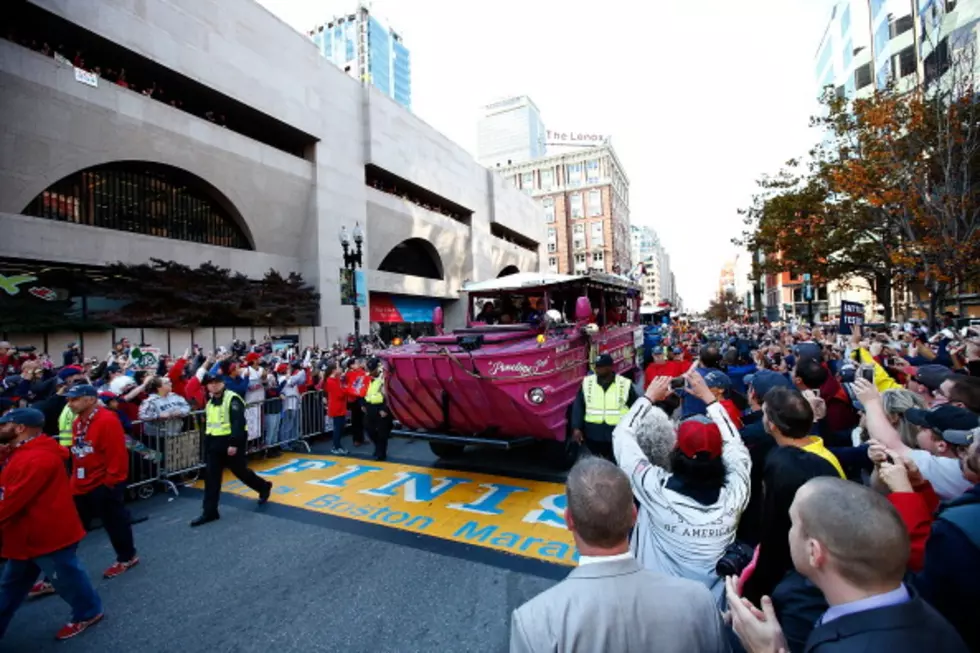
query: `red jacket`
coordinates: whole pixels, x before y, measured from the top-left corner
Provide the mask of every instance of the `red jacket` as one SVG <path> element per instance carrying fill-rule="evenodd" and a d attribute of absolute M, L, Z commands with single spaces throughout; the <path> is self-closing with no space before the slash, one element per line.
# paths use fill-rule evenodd
<path fill-rule="evenodd" d="M 79 431 L 84 419 L 76 418 L 73 424 L 73 446 L 71 486 L 75 495 L 85 494 L 101 486 L 112 487 L 125 482 L 128 478 L 129 466 L 129 456 L 126 446 L 125 436 L 119 418 L 111 411 L 103 407 L 97 410 L 83 441 L 79 441 Z"/>
<path fill-rule="evenodd" d="M 327 398 L 327 416 L 331 418 L 336 417 L 346 417 L 348 409 L 348 392 L 342 381 L 342 377 L 335 377 L 331 376 L 326 378 L 323 384 L 323 389 Z"/>
<path fill-rule="evenodd" d="M 644 373 L 644 388 L 648 387 L 655 377 L 662 376 L 676 377 L 684 374 L 691 366 L 683 361 L 671 360 L 660 363 L 650 363 L 647 367 Z"/>
<path fill-rule="evenodd" d="M 719 402 L 726 410 L 737 429 L 741 430 L 743 427 L 743 421 L 742 414 L 732 400 L 728 399 L 724 399 Z"/>
<path fill-rule="evenodd" d="M 933 515 L 938 508 L 940 501 L 929 482 L 925 482 L 912 493 L 890 493 L 887 498 L 897 510 L 906 526 L 911 542 L 911 552 L 908 565 L 909 569 L 915 572 L 921 571 L 923 566 L 926 544 L 932 527 Z"/>
<path fill-rule="evenodd" d="M 167 374 L 171 381 L 173 391 L 186 398 L 185 394 L 187 382 L 183 377 L 183 373 L 186 366 L 187 360 L 183 358 L 179 358 L 171 369 Z"/>
<path fill-rule="evenodd" d="M 0 475 L 0 537 L 3 557 L 14 560 L 27 560 L 51 553 L 75 544 L 85 537 L 85 533 L 74 504 L 68 478 L 65 473 L 65 461 L 68 457 L 68 450 L 58 444 L 55 439 L 41 435 L 14 449 Z"/>
<path fill-rule="evenodd" d="M 365 396 L 370 383 L 367 377 L 367 373 L 362 369 L 347 371 L 344 376 L 344 384 L 347 388 L 348 402 L 354 402 Z"/>

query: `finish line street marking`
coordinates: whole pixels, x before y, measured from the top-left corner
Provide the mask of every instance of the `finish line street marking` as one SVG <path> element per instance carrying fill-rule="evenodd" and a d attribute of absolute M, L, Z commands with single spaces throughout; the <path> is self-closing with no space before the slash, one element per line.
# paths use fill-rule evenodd
<path fill-rule="evenodd" d="M 563 484 L 520 480 L 505 477 L 448 470 L 440 470 L 386 462 L 364 462 L 350 458 L 314 455 L 293 455 L 286 461 L 253 461 L 252 469 L 275 484 L 271 501 L 291 506 L 463 543 L 471 544 L 548 562 L 574 566 L 579 558 L 571 534 L 566 528 L 563 515 L 566 504 Z M 237 495 L 255 497 L 255 493 L 227 473 L 221 490 Z"/>

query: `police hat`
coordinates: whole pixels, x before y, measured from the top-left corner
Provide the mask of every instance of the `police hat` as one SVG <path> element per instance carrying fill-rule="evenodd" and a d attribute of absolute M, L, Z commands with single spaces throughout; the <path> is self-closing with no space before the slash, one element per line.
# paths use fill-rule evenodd
<path fill-rule="evenodd" d="M 603 367 L 614 367 L 614 362 L 612 356 L 608 354 L 602 354 L 596 359 L 595 366 L 596 368 Z"/>
<path fill-rule="evenodd" d="M 378 369 L 381 365 L 380 359 L 376 357 L 372 357 L 367 361 L 366 366 L 367 371 L 372 372 Z"/>
<path fill-rule="evenodd" d="M 0 419 L 0 424 L 6 424 L 10 423 L 22 425 L 30 427 L 43 428 L 45 421 L 45 416 L 41 411 L 31 408 L 16 408 L 3 415 Z"/>
<path fill-rule="evenodd" d="M 202 385 L 206 385 L 210 383 L 217 382 L 225 383 L 224 377 L 220 375 L 205 374 L 202 380 Z"/>

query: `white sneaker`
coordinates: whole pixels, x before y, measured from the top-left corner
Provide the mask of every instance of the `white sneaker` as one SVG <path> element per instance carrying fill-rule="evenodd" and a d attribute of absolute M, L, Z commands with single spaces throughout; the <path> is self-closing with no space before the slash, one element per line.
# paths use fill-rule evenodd
<path fill-rule="evenodd" d="M 339 448 L 334 448 L 331 450 L 331 454 L 336 455 L 347 455 L 350 453 L 345 449 L 341 447 Z"/>

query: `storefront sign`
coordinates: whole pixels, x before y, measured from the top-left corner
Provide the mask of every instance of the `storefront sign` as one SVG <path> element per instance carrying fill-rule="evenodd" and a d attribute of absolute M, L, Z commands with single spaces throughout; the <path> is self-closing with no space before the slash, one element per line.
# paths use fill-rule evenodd
<path fill-rule="evenodd" d="M 569 566 L 577 563 L 578 554 L 563 518 L 566 502 L 563 484 L 522 480 L 458 471 L 440 470 L 383 462 L 365 462 L 331 456 L 299 455 L 285 462 L 259 462 L 253 468 L 263 477 L 275 483 L 272 501 L 325 514 L 491 549 Z M 254 493 L 228 473 L 222 486 L 225 492 L 254 497 Z"/>
<path fill-rule="evenodd" d="M 381 323 L 431 323 L 433 319 L 433 310 L 440 305 L 440 301 L 434 298 L 393 295 L 382 293 L 372 293 L 370 297 L 370 321 Z"/>

